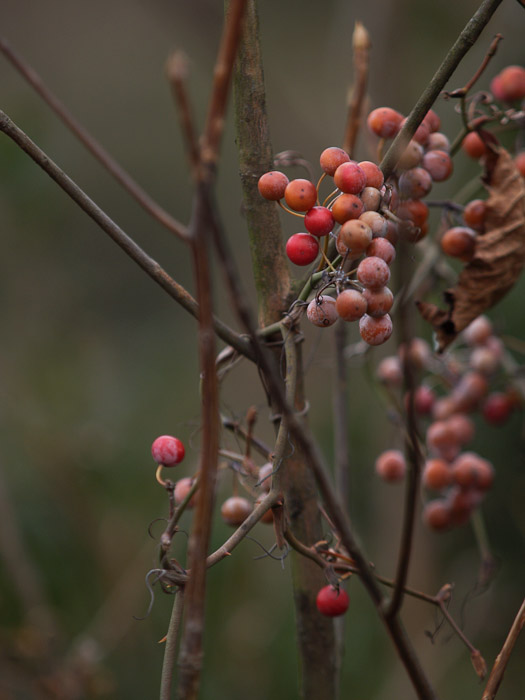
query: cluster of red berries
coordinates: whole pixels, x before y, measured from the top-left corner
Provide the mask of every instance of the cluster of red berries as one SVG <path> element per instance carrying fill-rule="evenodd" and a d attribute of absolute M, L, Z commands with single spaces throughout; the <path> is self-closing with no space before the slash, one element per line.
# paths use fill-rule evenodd
<path fill-rule="evenodd" d="M 423 520 L 432 529 L 440 531 L 465 523 L 491 487 L 494 479 L 494 468 L 490 462 L 474 452 L 464 449 L 475 437 L 475 425 L 471 415 L 478 410 L 489 424 L 502 425 L 520 403 L 515 391 L 510 385 L 505 391 L 489 391 L 489 383 L 501 381 L 501 364 L 504 352 L 503 342 L 493 334 L 492 324 L 486 316 L 480 316 L 467 327 L 461 336 L 467 347 L 450 354 L 441 365 L 435 360 L 427 343 L 421 339 L 415 339 L 409 349 L 411 364 L 421 372 L 425 370 L 432 372 L 414 391 L 414 407 L 417 415 L 431 419 L 426 431 L 427 458 L 424 465 L 422 483 L 427 490 L 439 493 L 441 497 L 427 501 L 423 511 Z M 405 457 L 400 450 L 386 450 L 376 459 L 375 470 L 386 481 L 402 481 L 406 471 Z M 402 360 L 404 349 L 401 354 L 384 358 L 378 366 L 377 377 L 390 390 L 398 390 L 403 384 Z M 439 382 L 447 388 L 447 392 L 439 397 L 429 382 Z"/>

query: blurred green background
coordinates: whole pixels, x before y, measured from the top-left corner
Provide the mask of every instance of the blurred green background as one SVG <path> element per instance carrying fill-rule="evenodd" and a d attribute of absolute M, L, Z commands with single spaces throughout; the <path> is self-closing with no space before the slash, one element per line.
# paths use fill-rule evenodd
<path fill-rule="evenodd" d="M 170 602 L 158 589 L 152 613 L 141 622 L 150 601 L 143 577 L 156 563 L 155 541 L 148 536 L 148 524 L 166 514 L 165 495 L 155 482 L 149 445 L 158 434 L 176 433 L 189 447 L 181 475 L 195 472 L 199 450 L 199 404 L 195 322 L 127 258 L 25 155 L 3 135 L 0 139 L 1 320 L 0 487 L 0 699 L 99 697 L 133 699 L 156 697 Z M 164 75 L 164 63 L 171 49 L 183 47 L 191 61 L 190 88 L 198 124 L 202 126 L 222 19 L 222 3 L 203 0 L 80 2 L 5 0 L 0 14 L 2 35 L 36 68 L 48 86 L 153 196 L 183 222 L 188 220 L 191 188 L 175 110 Z M 351 37 L 355 20 L 362 20 L 372 36 L 370 107 L 388 105 L 407 113 L 478 3 L 326 0 L 322 3 L 262 1 L 260 13 L 270 124 L 275 152 L 293 148 L 315 164 L 322 149 L 342 141 L 346 97 L 351 78 Z M 292 604 L 288 563 L 252 559 L 263 551 L 249 539 L 228 560 L 210 571 L 208 619 L 202 698 L 297 698 Z M 491 665 L 522 599 L 524 586 L 523 450 L 521 415 L 515 415 L 506 427 L 479 430 L 474 448 L 495 462 L 498 479 L 482 510 L 501 570 L 489 591 L 468 603 L 463 614 L 466 631 Z M 188 251 L 140 209 L 81 147 L 3 58 L 0 62 L 1 106 L 100 206 L 181 283 L 193 289 Z M 352 514 L 369 556 L 386 575 L 393 571 L 399 536 L 403 489 L 376 483 L 371 466 L 376 453 L 396 440 L 382 405 L 358 365 L 351 370 Z M 359 582 L 351 582 L 342 696 L 382 700 L 412 697 L 412 690 Z M 439 536 L 419 529 L 409 583 L 433 594 L 446 582 L 456 582 L 454 613 L 475 583 L 480 558 L 469 526 Z M 433 645 L 423 632 L 434 628 L 434 609 L 408 599 L 403 618 L 441 697 L 471 700 L 482 695 L 466 651 L 445 627 Z M 218 186 L 220 209 L 249 295 L 253 299 L 247 238 L 242 213 L 232 119 L 227 121 Z M 524 9 L 516 2 L 506 1 L 456 73 L 449 88 L 462 86 L 477 68 L 495 32 L 505 36 L 488 73 L 523 60 Z M 307 335 L 305 352 L 310 364 L 308 384 L 312 425 L 329 458 L 331 451 L 331 330 Z M 270 439 L 267 411 L 256 373 L 242 365 L 236 377 L 225 381 L 222 410 L 240 419 L 252 403 L 260 408 L 260 433 Z M 55 630 L 56 660 L 80 659 L 92 681 L 86 696 L 55 688 L 54 665 L 46 658 L 46 630 Z M 511 336 L 523 335 L 522 283 L 490 314 L 499 332 Z M 524 680 L 518 660 L 524 640 L 512 658 L 498 699 L 514 700 L 522 696 Z M 453 180 L 434 189 L 435 198 L 447 197 L 479 168 L 459 155 Z M 460 124 L 452 104 L 441 100 L 436 107 L 451 138 Z M 224 319 L 235 324 L 220 275 L 216 278 L 217 309 Z M 272 545 L 272 529 L 259 524 L 252 535 L 266 546 Z M 229 532 L 218 519 L 212 544 L 219 545 Z M 364 138 L 356 157 L 373 158 Z M 394 350 L 388 345 L 374 352 L 372 362 Z M 219 501 L 230 492 L 229 478 L 222 480 Z M 283 218 L 288 233 L 295 223 Z M 488 88 L 489 74 L 479 84 Z"/>

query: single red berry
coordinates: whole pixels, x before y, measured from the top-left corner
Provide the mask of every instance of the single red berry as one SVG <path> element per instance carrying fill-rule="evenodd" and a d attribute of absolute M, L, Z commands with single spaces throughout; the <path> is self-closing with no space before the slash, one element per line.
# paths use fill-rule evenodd
<path fill-rule="evenodd" d="M 508 66 L 499 73 L 499 81 L 498 85 L 501 92 L 503 101 L 511 102 L 522 99 L 525 95 L 525 67 L 514 65 L 512 66 Z"/>
<path fill-rule="evenodd" d="M 391 337 L 393 330 L 392 318 L 387 314 L 376 318 L 366 314 L 359 320 L 359 329 L 361 337 L 368 345 L 376 346 L 384 343 Z"/>
<path fill-rule="evenodd" d="M 488 490 L 492 485 L 494 478 L 494 469 L 490 462 L 484 459 L 474 452 L 462 452 L 454 461 L 452 465 L 452 476 L 457 485 L 464 489 L 476 489 L 482 491 Z"/>
<path fill-rule="evenodd" d="M 417 129 L 415 133 L 412 138 L 417 142 L 424 146 L 427 142 L 431 131 L 429 124 L 424 119 Z M 405 117 L 401 123 L 401 127 L 403 127 L 407 119 Z"/>
<path fill-rule="evenodd" d="M 395 247 L 385 238 L 381 237 L 374 238 L 366 249 L 366 257 L 378 257 L 384 260 L 389 265 L 392 263 L 396 255 Z"/>
<path fill-rule="evenodd" d="M 381 479 L 387 482 L 396 482 L 400 481 L 404 478 L 406 471 L 406 463 L 405 458 L 402 452 L 398 450 L 391 449 L 385 451 L 378 456 L 375 463 L 375 471 Z"/>
<path fill-rule="evenodd" d="M 422 515 L 424 523 L 431 529 L 440 532 L 448 529 L 452 524 L 452 514 L 451 507 L 448 501 L 444 499 L 428 501 L 423 510 L 423 514 Z"/>
<path fill-rule="evenodd" d="M 252 512 L 253 508 L 252 504 L 245 498 L 237 496 L 232 496 L 223 503 L 221 507 L 221 515 L 224 521 L 229 525 L 236 527 L 242 524 L 247 517 Z"/>
<path fill-rule="evenodd" d="M 313 183 L 305 179 L 298 178 L 289 182 L 285 190 L 284 195 L 286 202 L 290 208 L 296 211 L 305 212 L 315 206 L 317 199 L 317 189 Z"/>
<path fill-rule="evenodd" d="M 261 176 L 258 182 L 258 189 L 260 194 L 266 199 L 276 201 L 284 197 L 285 190 L 289 182 L 288 177 L 283 173 L 279 171 L 270 171 Z"/>
<path fill-rule="evenodd" d="M 372 238 L 383 238 L 386 236 L 388 229 L 388 220 L 378 212 L 376 211 L 367 210 L 360 215 L 359 220 L 369 226 L 372 232 Z"/>
<path fill-rule="evenodd" d="M 185 455 L 185 449 L 183 443 L 177 438 L 166 434 L 155 439 L 152 445 L 151 450 L 152 456 L 156 463 L 168 467 L 174 466 L 182 461 Z"/>
<path fill-rule="evenodd" d="M 367 310 L 367 301 L 364 295 L 358 291 L 353 289 L 349 289 L 341 291 L 336 300 L 336 309 L 339 316 L 345 321 L 350 322 L 355 321 L 362 317 Z"/>
<path fill-rule="evenodd" d="M 351 219 L 357 219 L 363 213 L 364 207 L 363 201 L 356 195 L 350 194 L 342 194 L 336 198 L 332 205 L 332 214 L 336 222 L 342 224 Z"/>
<path fill-rule="evenodd" d="M 423 156 L 422 167 L 428 171 L 434 182 L 441 182 L 447 180 L 452 175 L 453 169 L 453 162 L 450 156 L 447 152 L 438 150 L 430 150 Z"/>
<path fill-rule="evenodd" d="M 366 174 L 359 166 L 357 162 L 353 161 L 349 161 L 341 164 L 334 173 L 334 183 L 342 192 L 352 194 L 358 194 L 362 191 L 366 184 Z"/>
<path fill-rule="evenodd" d="M 403 120 L 403 115 L 391 108 L 387 107 L 382 107 L 374 110 L 367 116 L 367 125 L 371 132 L 382 138 L 388 139 L 396 136 L 400 128 L 401 123 Z"/>
<path fill-rule="evenodd" d="M 325 236 L 331 232 L 335 224 L 334 217 L 331 211 L 325 207 L 321 206 L 315 206 L 306 213 L 304 221 L 307 231 L 317 237 Z"/>
<path fill-rule="evenodd" d="M 372 240 L 373 233 L 371 229 L 365 222 L 360 219 L 350 219 L 343 224 L 339 232 L 338 237 L 343 244 L 347 247 L 352 254 L 362 254 L 366 249 Z"/>
<path fill-rule="evenodd" d="M 384 177 L 382 172 L 378 165 L 370 161 L 362 161 L 358 163 L 360 168 L 364 171 L 366 178 L 366 187 L 373 187 L 379 189 L 383 186 L 384 182 Z"/>
<path fill-rule="evenodd" d="M 289 238 L 286 244 L 286 253 L 291 262 L 299 266 L 304 266 L 309 264 L 315 260 L 319 251 L 319 245 L 316 238 L 308 233 L 296 233 Z"/>
<path fill-rule="evenodd" d="M 514 407 L 514 403 L 508 395 L 500 392 L 494 392 L 488 396 L 482 406 L 482 413 L 485 421 L 493 425 L 502 425 L 509 419 Z"/>
<path fill-rule="evenodd" d="M 401 386 L 403 379 L 403 373 L 400 360 L 397 356 L 388 356 L 383 358 L 377 367 L 376 374 L 380 381 L 390 386 L 397 387 Z"/>
<path fill-rule="evenodd" d="M 376 289 L 384 287 L 388 282 L 390 278 L 390 270 L 387 263 L 381 258 L 375 256 L 366 257 L 359 263 L 356 274 L 359 281 L 364 287 Z"/>
<path fill-rule="evenodd" d="M 379 288 L 365 288 L 363 292 L 363 296 L 367 302 L 367 306 L 366 310 L 367 314 L 375 318 L 383 316 L 389 312 L 393 306 L 394 298 L 392 291 L 387 287 L 381 287 Z"/>
<path fill-rule="evenodd" d="M 463 330 L 462 335 L 467 344 L 472 346 L 479 345 L 484 345 L 492 335 L 493 331 L 493 327 L 491 322 L 488 317 L 484 315 L 479 315 Z"/>
<path fill-rule="evenodd" d="M 322 169 L 329 175 L 333 176 L 338 167 L 343 163 L 349 161 L 350 159 L 349 155 L 342 149 L 338 147 L 327 147 L 322 153 L 320 157 L 320 164 Z"/>
<path fill-rule="evenodd" d="M 422 476 L 422 482 L 425 487 L 432 490 L 440 491 L 449 486 L 452 482 L 452 474 L 450 466 L 445 460 L 438 458 L 428 459 L 425 463 Z"/>
<path fill-rule="evenodd" d="M 424 117 L 423 121 L 429 128 L 431 132 L 439 132 L 441 125 L 441 120 L 437 113 L 431 109 L 430 109 Z"/>
<path fill-rule="evenodd" d="M 179 505 L 188 495 L 194 484 L 194 479 L 190 477 L 184 477 L 176 482 L 174 490 L 174 499 L 176 504 Z M 195 506 L 196 500 L 195 494 L 193 495 L 190 500 L 187 507 L 192 508 Z"/>
<path fill-rule="evenodd" d="M 312 299 L 307 308 L 307 318 L 312 324 L 318 327 L 327 327 L 333 325 L 339 318 L 336 307 L 336 301 L 331 297 L 327 295 L 321 295 Z"/>
<path fill-rule="evenodd" d="M 317 593 L 316 604 L 319 611 L 323 616 L 334 617 L 339 616 L 345 613 L 349 606 L 349 595 L 342 589 L 329 585 L 324 587 Z"/>
<path fill-rule="evenodd" d="M 478 231 L 482 231 L 484 226 L 484 218 L 485 220 L 487 206 L 485 201 L 480 199 L 476 199 L 469 202 L 465 207 L 463 211 L 463 218 L 467 226 Z"/>
<path fill-rule="evenodd" d="M 463 140 L 462 144 L 462 148 L 467 155 L 473 159 L 477 160 L 487 153 L 487 148 L 484 142 L 477 132 L 473 131 L 467 134 Z"/>
<path fill-rule="evenodd" d="M 468 227 L 457 226 L 449 229 L 443 234 L 440 243 L 442 251 L 447 255 L 466 262 L 470 261 L 474 256 L 476 244 L 476 232 L 472 229 Z"/>
<path fill-rule="evenodd" d="M 399 187 L 399 193 L 403 199 L 420 199 L 427 195 L 432 190 L 432 179 L 428 171 L 421 167 L 415 167 L 405 171 L 400 175 L 398 183 Z"/>

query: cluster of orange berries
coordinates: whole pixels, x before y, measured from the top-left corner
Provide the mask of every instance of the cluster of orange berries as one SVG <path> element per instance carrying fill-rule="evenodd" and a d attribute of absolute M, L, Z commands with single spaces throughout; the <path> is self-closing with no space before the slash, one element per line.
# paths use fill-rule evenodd
<path fill-rule="evenodd" d="M 492 325 L 487 317 L 479 316 L 461 334 L 467 348 L 451 354 L 441 364 L 437 362 L 426 342 L 418 338 L 409 346 L 410 364 L 420 372 L 426 370 L 431 373 L 416 389 L 413 399 L 416 414 L 430 419 L 426 432 L 427 457 L 422 474 L 422 484 L 428 491 L 439 492 L 439 498 L 428 500 L 423 511 L 423 520 L 433 530 L 442 531 L 467 522 L 474 509 L 479 506 L 494 481 L 494 468 L 490 462 L 474 452 L 463 449 L 475 438 L 475 424 L 471 416 L 478 410 L 489 425 L 503 425 L 521 402 L 510 384 L 504 391 L 489 391 L 490 383 L 504 381 L 501 370 L 504 348 L 501 339 L 494 335 Z M 405 457 L 400 450 L 386 450 L 376 459 L 375 470 L 383 480 L 393 482 L 402 480 L 406 471 Z M 377 367 L 377 377 L 390 391 L 397 391 L 403 384 L 402 358 L 404 353 L 402 348 L 399 355 L 385 357 Z M 429 381 L 441 382 L 448 392 L 439 398 Z M 461 364 L 456 356 L 463 355 Z"/>

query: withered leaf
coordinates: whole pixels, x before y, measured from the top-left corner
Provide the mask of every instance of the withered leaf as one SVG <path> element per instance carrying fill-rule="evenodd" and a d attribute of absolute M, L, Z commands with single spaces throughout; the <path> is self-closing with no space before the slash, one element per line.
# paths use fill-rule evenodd
<path fill-rule="evenodd" d="M 525 263 L 525 182 L 514 164 L 510 155 L 504 148 L 494 148 L 487 158 L 484 182 L 490 194 L 486 202 L 485 233 L 478 235 L 474 257 L 461 272 L 456 286 L 445 291 L 444 297 L 449 309 L 443 310 L 433 304 L 417 302 L 418 308 L 424 319 L 431 323 L 437 335 L 438 351 L 443 351 L 469 323 L 486 310 L 492 307 L 510 290 L 517 280 Z"/>

